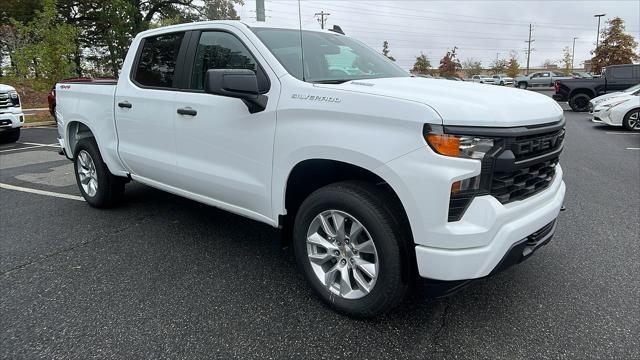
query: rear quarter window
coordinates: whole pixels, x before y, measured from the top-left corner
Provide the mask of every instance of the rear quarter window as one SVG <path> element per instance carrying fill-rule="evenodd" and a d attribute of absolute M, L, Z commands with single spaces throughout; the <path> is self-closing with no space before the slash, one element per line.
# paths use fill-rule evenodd
<path fill-rule="evenodd" d="M 171 33 L 145 38 L 142 44 L 142 49 L 139 55 L 134 77 L 135 82 L 145 87 L 166 88 L 173 88 L 173 83 L 177 59 L 184 33 Z"/>

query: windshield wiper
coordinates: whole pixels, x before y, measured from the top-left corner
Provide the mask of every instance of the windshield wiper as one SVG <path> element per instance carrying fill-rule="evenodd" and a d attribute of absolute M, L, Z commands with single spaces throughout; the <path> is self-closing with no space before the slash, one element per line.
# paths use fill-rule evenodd
<path fill-rule="evenodd" d="M 311 81 L 312 83 L 325 84 L 340 84 L 346 82 L 354 80 L 352 79 L 333 79 L 331 80 L 323 80 Z"/>

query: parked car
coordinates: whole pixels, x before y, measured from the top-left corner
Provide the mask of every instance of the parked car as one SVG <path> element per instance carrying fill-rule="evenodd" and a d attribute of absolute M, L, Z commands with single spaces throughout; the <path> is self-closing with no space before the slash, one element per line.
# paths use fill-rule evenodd
<path fill-rule="evenodd" d="M 122 198 L 126 182 L 132 180 L 232 212 L 282 229 L 284 240 L 291 241 L 299 268 L 315 293 L 330 306 L 346 314 L 368 318 L 389 310 L 401 302 L 416 274 L 452 287 L 493 274 L 525 259 L 552 238 L 565 193 L 559 156 L 563 148 L 565 126 L 562 108 L 549 97 L 508 88 L 413 77 L 383 55 L 342 34 L 326 31 L 250 27 L 239 21 L 217 21 L 177 25 L 142 32 L 133 39 L 117 83 L 69 82 L 56 85 L 59 140 L 73 164 L 79 189 L 89 206 L 108 207 Z M 358 76 L 327 68 L 354 65 L 362 69 Z"/>
<path fill-rule="evenodd" d="M 478 83 L 494 84 L 494 80 L 492 77 L 484 75 L 473 75 L 472 77 L 472 81 Z"/>
<path fill-rule="evenodd" d="M 599 104 L 610 99 L 621 96 L 630 95 L 636 95 L 640 94 L 640 84 L 639 84 L 619 92 L 615 92 L 602 95 L 590 100 L 589 109 L 590 113 L 592 113 L 595 107 Z"/>
<path fill-rule="evenodd" d="M 493 75 L 492 77 L 494 80 L 494 84 L 503 86 L 508 85 L 513 85 L 514 81 L 514 79 L 513 78 L 506 75 Z"/>
<path fill-rule="evenodd" d="M 640 131 L 640 95 L 636 94 L 626 94 L 612 98 L 597 105 L 593 112 L 593 121 L 607 124 L 613 126 L 622 126 L 628 130 L 633 131 Z"/>
<path fill-rule="evenodd" d="M 3 142 L 15 142 L 19 140 L 20 136 L 20 129 L 23 125 L 25 120 L 21 105 L 20 97 L 14 87 L 7 85 L 0 84 L 0 140 Z"/>
<path fill-rule="evenodd" d="M 523 76 L 516 77 L 514 81 L 515 85 L 519 88 L 524 89 L 531 87 L 552 87 L 555 81 L 558 80 L 570 79 L 573 77 L 563 75 L 550 71 L 542 71 Z"/>
<path fill-rule="evenodd" d="M 578 112 L 583 112 L 589 110 L 589 101 L 598 96 L 609 93 L 623 90 L 640 83 L 640 64 L 628 64 L 626 65 L 613 65 L 604 68 L 600 78 L 586 79 L 564 79 L 555 82 L 555 93 L 552 98 L 557 101 L 568 102 L 572 110 Z"/>

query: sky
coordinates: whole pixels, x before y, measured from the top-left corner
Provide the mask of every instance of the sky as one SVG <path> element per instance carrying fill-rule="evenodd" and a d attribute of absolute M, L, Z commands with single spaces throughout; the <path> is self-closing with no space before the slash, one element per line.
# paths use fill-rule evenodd
<path fill-rule="evenodd" d="M 391 54 L 402 68 L 410 69 L 420 53 L 424 53 L 435 67 L 448 49 L 458 46 L 458 58 L 462 61 L 472 58 L 481 62 L 487 68 L 497 58 L 507 58 L 514 50 L 522 67 L 526 65 L 526 49 L 530 22 L 533 26 L 532 37 L 531 67 L 541 67 L 545 60 L 560 61 L 563 57 L 563 47 L 573 47 L 573 38 L 576 37 L 574 67 L 579 68 L 583 62 L 591 57 L 590 51 L 595 48 L 598 21 L 594 14 L 606 14 L 601 20 L 601 30 L 607 20 L 617 16 L 623 18 L 628 33 L 640 40 L 640 0 L 628 1 L 560 1 L 538 0 L 504 1 L 428 1 L 424 0 L 402 1 L 362 0 L 301 0 L 300 9 L 303 29 L 320 29 L 320 24 L 315 14 L 323 11 L 330 14 L 327 18 L 326 27 L 340 25 L 345 33 L 380 51 L 384 40 L 389 41 Z M 266 24 L 287 27 L 298 27 L 298 0 L 265 0 Z M 242 20 L 250 24 L 256 24 L 255 0 L 245 0 L 244 5 L 237 5 L 236 9 Z"/>

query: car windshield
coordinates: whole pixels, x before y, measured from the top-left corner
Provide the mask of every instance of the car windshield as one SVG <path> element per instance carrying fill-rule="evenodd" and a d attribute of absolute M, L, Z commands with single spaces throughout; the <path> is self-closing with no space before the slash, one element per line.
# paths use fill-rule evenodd
<path fill-rule="evenodd" d="M 339 83 L 352 80 L 364 79 L 398 77 L 410 77 L 408 73 L 381 54 L 355 40 L 343 35 L 310 31 L 302 31 L 302 40 L 300 30 L 266 28 L 252 28 L 252 30 L 290 74 L 300 80 L 319 83 Z M 304 73 L 302 64 L 304 56 Z"/>

